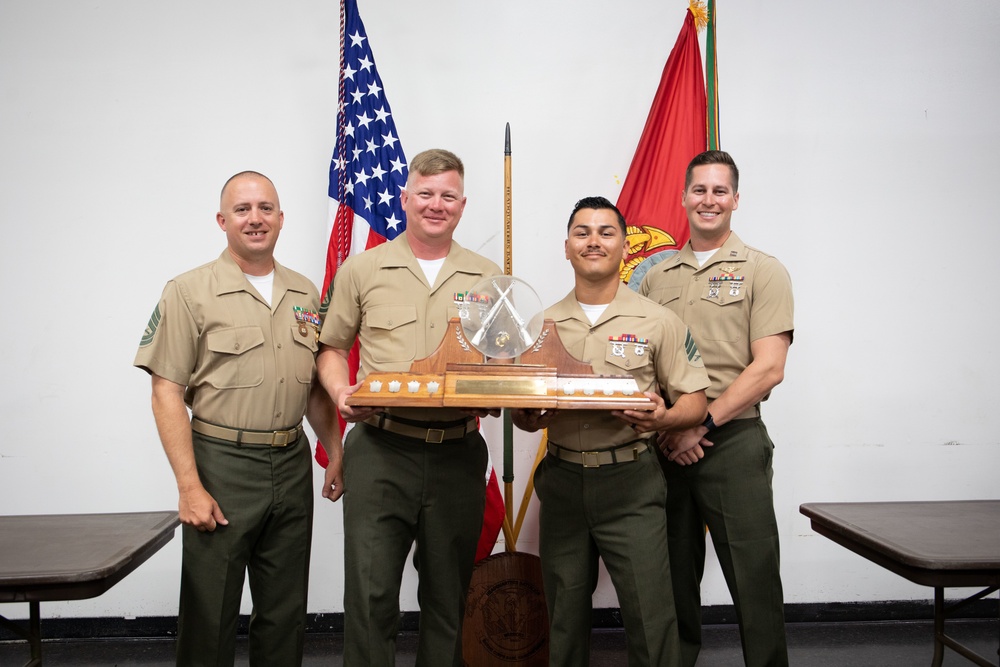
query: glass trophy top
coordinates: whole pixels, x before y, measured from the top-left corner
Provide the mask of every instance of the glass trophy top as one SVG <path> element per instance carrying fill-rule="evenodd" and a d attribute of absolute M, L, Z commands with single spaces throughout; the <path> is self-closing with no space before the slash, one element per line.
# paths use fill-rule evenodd
<path fill-rule="evenodd" d="M 469 342 L 486 357 L 504 359 L 516 357 L 533 345 L 543 329 L 543 309 L 539 298 L 533 289 L 525 282 L 512 276 L 501 275 L 485 279 L 463 294 L 463 298 L 459 303 L 459 313 L 464 334 Z"/>

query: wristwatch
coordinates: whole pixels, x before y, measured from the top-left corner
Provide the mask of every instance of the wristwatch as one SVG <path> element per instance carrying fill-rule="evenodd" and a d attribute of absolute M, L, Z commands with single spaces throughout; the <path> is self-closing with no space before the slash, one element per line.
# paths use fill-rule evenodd
<path fill-rule="evenodd" d="M 709 433 L 710 432 L 717 428 L 712 416 L 709 412 L 702 424 L 702 426 L 706 427 Z"/>

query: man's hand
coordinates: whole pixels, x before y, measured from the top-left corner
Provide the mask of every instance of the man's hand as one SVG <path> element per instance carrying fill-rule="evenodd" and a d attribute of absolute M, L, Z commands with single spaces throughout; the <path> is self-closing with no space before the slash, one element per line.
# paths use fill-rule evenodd
<path fill-rule="evenodd" d="M 461 412 L 470 416 L 482 419 L 486 417 L 499 417 L 501 414 L 501 408 L 460 408 Z"/>
<path fill-rule="evenodd" d="M 330 459 L 326 468 L 322 491 L 322 497 L 329 499 L 332 503 L 338 500 L 344 495 L 344 488 L 342 470 L 342 459 L 338 457 L 335 459 Z"/>
<path fill-rule="evenodd" d="M 377 413 L 385 409 L 381 407 L 367 406 L 348 406 L 346 402 L 348 398 L 360 389 L 362 382 L 359 382 L 354 385 L 346 387 L 337 392 L 334 398 L 339 412 L 344 421 L 349 423 L 360 422 Z"/>
<path fill-rule="evenodd" d="M 527 432 L 533 432 L 547 427 L 559 410 L 553 409 L 527 409 L 517 408 L 512 411 L 512 421 L 515 426 Z"/>
<path fill-rule="evenodd" d="M 638 433 L 645 433 L 662 429 L 666 420 L 667 410 L 664 400 L 658 393 L 648 391 L 643 394 L 655 404 L 652 410 L 612 410 L 610 414 L 631 426 Z"/>
<path fill-rule="evenodd" d="M 660 434 L 658 438 L 658 444 L 661 450 L 668 460 L 681 465 L 690 465 L 696 463 L 704 457 L 704 447 L 709 447 L 714 444 L 703 437 L 708 433 L 707 427 L 701 425 L 677 432 Z"/>
<path fill-rule="evenodd" d="M 214 498 L 203 487 L 199 486 L 195 488 L 179 493 L 179 518 L 182 523 L 193 527 L 202 532 L 213 532 L 218 525 L 228 525 L 228 521 Z"/>

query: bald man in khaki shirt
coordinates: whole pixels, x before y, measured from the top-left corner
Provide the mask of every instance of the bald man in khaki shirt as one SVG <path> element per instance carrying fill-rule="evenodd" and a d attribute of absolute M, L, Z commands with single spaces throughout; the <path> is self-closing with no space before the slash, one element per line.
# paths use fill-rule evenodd
<path fill-rule="evenodd" d="M 313 507 L 310 448 L 301 424 L 304 413 L 328 450 L 330 497 L 342 494 L 340 440 L 332 404 L 315 379 L 320 321 L 318 293 L 309 279 L 274 262 L 273 253 L 284 220 L 272 181 L 257 172 L 242 172 L 228 180 L 222 191 L 217 223 L 226 234 L 228 247 L 218 259 L 169 281 L 143 336 L 134 364 L 152 375 L 152 408 L 162 443 L 177 480 L 183 547 L 176 664 L 185 666 L 232 664 L 244 577 L 248 571 L 254 606 L 249 632 L 251 666 L 300 666 L 303 650 Z"/>

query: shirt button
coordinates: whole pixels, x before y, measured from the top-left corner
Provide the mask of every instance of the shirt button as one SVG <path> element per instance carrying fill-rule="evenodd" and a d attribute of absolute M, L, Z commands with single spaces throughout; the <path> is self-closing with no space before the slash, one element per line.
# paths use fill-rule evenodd
<path fill-rule="evenodd" d="M 689 300 L 688 303 L 688 305 L 693 305 L 694 301 L 693 300 Z"/>
<path fill-rule="evenodd" d="M 435 324 L 432 322 L 430 325 L 430 327 L 431 329 L 435 328 Z"/>
<path fill-rule="evenodd" d="M 282 349 L 282 344 L 280 343 L 278 343 L 276 347 L 279 349 Z"/>
<path fill-rule="evenodd" d="M 285 380 L 284 378 L 280 378 L 279 380 L 279 384 L 284 384 Z"/>
<path fill-rule="evenodd" d="M 588 423 L 584 423 L 583 425 L 583 429 L 589 429 L 589 425 L 590 426 Z"/>
<path fill-rule="evenodd" d="M 234 349 L 236 350 L 239 350 L 240 346 L 239 343 L 237 343 L 234 345 Z"/>
<path fill-rule="evenodd" d="M 277 412 L 275 415 L 276 420 L 282 416 L 282 413 L 281 412 Z"/>

